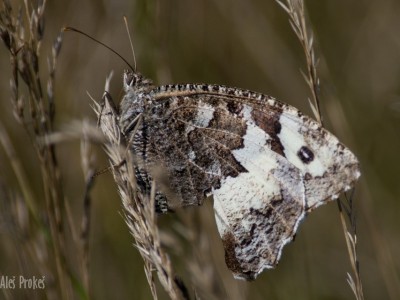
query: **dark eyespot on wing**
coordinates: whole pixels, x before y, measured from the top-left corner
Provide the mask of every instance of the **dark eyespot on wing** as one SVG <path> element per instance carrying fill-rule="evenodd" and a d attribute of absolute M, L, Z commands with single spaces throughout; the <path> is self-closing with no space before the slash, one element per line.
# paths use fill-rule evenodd
<path fill-rule="evenodd" d="M 308 147 L 304 146 L 302 146 L 297 153 L 297 155 L 303 163 L 307 164 L 311 163 L 314 159 L 314 154 Z"/>

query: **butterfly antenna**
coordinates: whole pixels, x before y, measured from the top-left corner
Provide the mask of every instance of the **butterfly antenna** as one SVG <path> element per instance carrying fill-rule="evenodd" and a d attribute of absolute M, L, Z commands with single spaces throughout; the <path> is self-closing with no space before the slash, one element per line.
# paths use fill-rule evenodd
<path fill-rule="evenodd" d="M 133 72 L 136 72 L 136 60 L 134 61 L 135 63 L 135 67 L 131 67 L 133 66 L 123 57 L 117 52 L 113 49 L 107 45 L 103 43 L 89 35 L 75 28 L 66 26 L 68 27 L 63 27 L 63 31 L 72 31 L 83 35 L 94 41 L 99 44 L 103 46 L 115 54 L 126 63 Z"/>
<path fill-rule="evenodd" d="M 127 32 L 131 48 L 133 56 L 134 64 L 134 72 L 136 72 L 137 65 L 136 62 L 136 58 L 134 49 L 132 40 L 128 24 L 126 16 L 122 17 L 124 18 L 125 25 Z"/>

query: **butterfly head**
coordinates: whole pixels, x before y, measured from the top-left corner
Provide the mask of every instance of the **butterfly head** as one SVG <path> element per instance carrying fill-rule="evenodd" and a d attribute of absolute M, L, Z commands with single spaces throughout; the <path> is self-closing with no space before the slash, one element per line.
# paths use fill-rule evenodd
<path fill-rule="evenodd" d="M 134 90 L 143 90 L 148 89 L 148 88 L 153 86 L 153 82 L 149 79 L 145 78 L 144 76 L 137 72 L 134 72 L 129 70 L 124 72 L 124 86 L 125 92 L 127 92 L 133 89 Z"/>
<path fill-rule="evenodd" d="M 150 105 L 151 101 L 151 97 L 149 97 L 150 90 L 154 88 L 152 81 L 146 78 L 139 73 L 135 72 L 129 70 L 124 72 L 123 84 L 124 86 L 125 94 L 120 104 L 120 126 L 122 131 L 126 133 L 132 129 L 135 124 L 134 121 L 138 115 L 143 113 L 148 105 Z"/>

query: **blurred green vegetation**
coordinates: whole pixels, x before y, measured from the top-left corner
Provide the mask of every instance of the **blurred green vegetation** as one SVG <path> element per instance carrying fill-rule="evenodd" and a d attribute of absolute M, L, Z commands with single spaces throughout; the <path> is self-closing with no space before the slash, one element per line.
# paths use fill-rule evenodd
<path fill-rule="evenodd" d="M 399 237 L 400 187 L 400 34 L 400 2 L 396 0 L 373 1 L 336 0 L 332 1 L 306 1 L 310 24 L 314 30 L 321 82 L 321 104 L 327 128 L 335 133 L 358 157 L 361 163 L 362 175 L 355 192 L 359 261 L 366 299 L 400 299 L 400 241 Z M 132 32 L 139 71 L 159 84 L 197 82 L 214 83 L 254 90 L 271 95 L 311 115 L 307 99 L 310 94 L 299 70 L 305 70 L 304 55 L 282 9 L 272 0 L 124 1 L 120 0 L 88 1 L 48 1 L 45 16 L 45 36 L 42 47 L 42 73 L 46 75 L 46 58 L 51 52 L 51 45 L 61 28 L 66 25 L 75 27 L 106 43 L 132 62 L 132 55 L 122 17 L 127 16 Z M 178 230 L 181 219 L 193 218 L 189 223 L 208 238 L 196 240 L 166 248 L 173 257 L 175 269 L 185 280 L 190 290 L 192 278 L 188 274 L 188 263 L 196 251 L 209 242 L 209 251 L 215 254 L 217 264 L 209 266 L 226 281 L 213 283 L 215 288 L 231 299 L 354 299 L 345 275 L 351 270 L 336 203 L 331 203 L 314 211 L 302 224 L 294 242 L 285 248 L 280 265 L 274 270 L 267 271 L 254 282 L 249 283 L 233 280 L 223 261 L 223 249 L 213 222 L 211 205 L 160 218 L 160 227 L 169 232 Z M 147 299 L 151 297 L 140 257 L 132 245 L 132 239 L 120 213 L 122 209 L 111 174 L 98 176 L 94 187 L 90 239 L 90 272 L 91 292 L 94 299 Z M 89 119 L 92 123 L 96 122 L 87 91 L 98 100 L 102 95 L 106 76 L 114 70 L 111 93 L 118 102 L 122 92 L 122 73 L 127 67 L 121 60 L 104 48 L 77 34 L 65 33 L 56 73 L 56 129 L 60 130 L 73 120 Z M 9 81 L 11 71 L 7 49 L 0 46 L 0 117 L 10 136 L 36 195 L 43 194 L 36 158 L 24 131 L 14 120 L 11 107 Z M 71 206 L 74 220 L 79 226 L 82 214 L 84 185 L 80 159 L 79 140 L 57 145 L 66 196 Z M 0 274 L 17 275 L 29 269 L 29 261 L 18 261 L 11 243 L 12 236 L 2 215 L 0 238 Z M 20 190 L 5 152 L 0 148 L 1 184 L 9 191 L 18 195 Z M 102 151 L 98 146 L 96 163 L 99 169 L 108 166 Z M 79 275 L 79 265 L 73 270 Z M 22 4 L 15 1 L 15 8 Z"/>

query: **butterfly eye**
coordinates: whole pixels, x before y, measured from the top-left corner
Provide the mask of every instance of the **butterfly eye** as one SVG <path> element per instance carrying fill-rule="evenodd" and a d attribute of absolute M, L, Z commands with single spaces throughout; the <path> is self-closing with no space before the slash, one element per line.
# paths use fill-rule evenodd
<path fill-rule="evenodd" d="M 136 85 L 137 79 L 135 75 L 133 75 L 130 79 L 130 81 L 128 83 L 129 86 L 134 87 L 132 86 Z"/>
<path fill-rule="evenodd" d="M 297 156 L 300 158 L 303 163 L 308 164 L 314 160 L 314 154 L 308 147 L 304 146 L 303 145 L 297 153 Z"/>
<path fill-rule="evenodd" d="M 131 72 L 125 72 L 124 77 L 125 84 L 132 87 L 136 82 L 136 75 Z"/>

